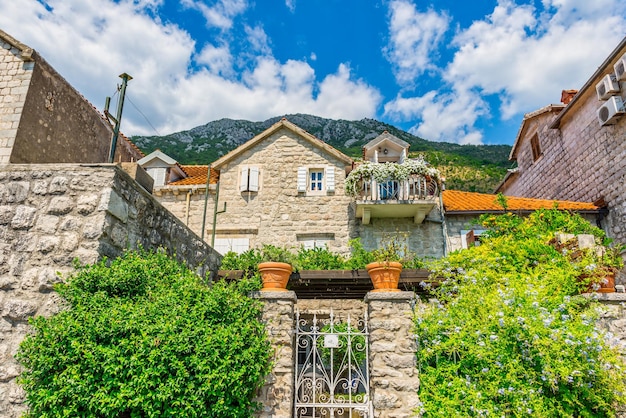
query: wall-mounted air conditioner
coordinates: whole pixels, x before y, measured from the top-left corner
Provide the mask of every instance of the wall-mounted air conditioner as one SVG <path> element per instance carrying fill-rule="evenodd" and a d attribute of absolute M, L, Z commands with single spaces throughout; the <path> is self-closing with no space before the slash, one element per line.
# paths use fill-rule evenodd
<path fill-rule="evenodd" d="M 624 54 L 614 65 L 614 71 L 617 81 L 626 81 L 626 54 Z"/>
<path fill-rule="evenodd" d="M 596 90 L 598 98 L 598 100 L 605 100 L 617 93 L 619 93 L 620 89 L 619 84 L 616 80 L 615 75 L 611 74 L 606 74 L 602 79 L 596 86 Z"/>
<path fill-rule="evenodd" d="M 597 116 L 600 123 L 603 126 L 616 123 L 618 118 L 625 113 L 624 103 L 620 96 L 611 96 L 597 111 Z"/>

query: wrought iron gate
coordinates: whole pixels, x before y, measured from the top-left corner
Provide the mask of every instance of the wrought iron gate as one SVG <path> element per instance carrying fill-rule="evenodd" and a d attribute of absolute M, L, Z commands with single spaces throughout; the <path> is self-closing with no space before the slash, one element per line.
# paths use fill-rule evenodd
<path fill-rule="evenodd" d="M 298 311 L 296 315 L 296 327 L 295 331 L 297 356 L 295 368 L 295 392 L 294 417 L 329 417 L 333 418 L 356 417 L 373 417 L 369 387 L 368 355 L 369 337 L 366 312 L 363 319 L 352 321 L 349 315 L 346 322 L 337 320 L 332 311 L 327 315 L 310 315 L 302 314 Z"/>

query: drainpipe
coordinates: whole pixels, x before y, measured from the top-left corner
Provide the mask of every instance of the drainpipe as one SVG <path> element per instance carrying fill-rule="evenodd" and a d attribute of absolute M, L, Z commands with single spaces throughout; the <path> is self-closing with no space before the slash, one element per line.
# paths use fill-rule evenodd
<path fill-rule="evenodd" d="M 210 175 L 211 166 L 209 163 L 207 170 L 207 178 L 205 192 L 205 198 L 203 212 L 201 231 L 201 238 L 204 242 L 205 229 L 206 221 L 206 216 L 208 200 L 209 189 Z"/>
<path fill-rule="evenodd" d="M 217 215 L 226 211 L 226 206 L 227 202 L 224 202 L 224 205 L 222 210 L 218 211 L 217 208 L 218 203 L 219 199 L 219 195 L 220 181 L 218 181 L 216 185 L 216 191 L 214 207 L 213 222 L 212 229 L 212 233 L 211 246 L 213 249 L 214 245 L 215 237 L 216 233 L 216 229 Z"/>
<path fill-rule="evenodd" d="M 188 226 L 189 226 L 190 208 L 190 198 L 192 194 L 192 190 L 191 187 L 187 194 L 186 199 L 186 220 L 185 224 Z"/>

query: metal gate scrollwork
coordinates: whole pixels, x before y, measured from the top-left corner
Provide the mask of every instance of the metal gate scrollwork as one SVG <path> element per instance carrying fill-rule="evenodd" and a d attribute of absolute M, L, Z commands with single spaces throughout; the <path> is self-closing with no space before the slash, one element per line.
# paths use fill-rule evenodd
<path fill-rule="evenodd" d="M 298 311 L 296 315 L 296 325 L 295 334 L 296 338 L 295 393 L 294 416 L 299 418 L 314 417 L 346 418 L 351 417 L 373 417 L 369 389 L 368 352 L 368 343 L 369 337 L 366 312 L 363 318 L 352 321 L 349 315 L 346 321 L 338 321 L 332 311 L 327 315 L 310 315 L 302 314 Z"/>

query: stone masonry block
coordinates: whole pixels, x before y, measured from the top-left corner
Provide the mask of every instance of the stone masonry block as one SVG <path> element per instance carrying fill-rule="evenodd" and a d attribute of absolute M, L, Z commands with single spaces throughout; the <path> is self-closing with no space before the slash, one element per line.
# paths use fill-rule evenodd
<path fill-rule="evenodd" d="M 17 208 L 14 216 L 11 221 L 11 228 L 18 230 L 22 230 L 31 228 L 34 224 L 37 211 L 37 208 L 21 205 L 17 207 Z"/>

